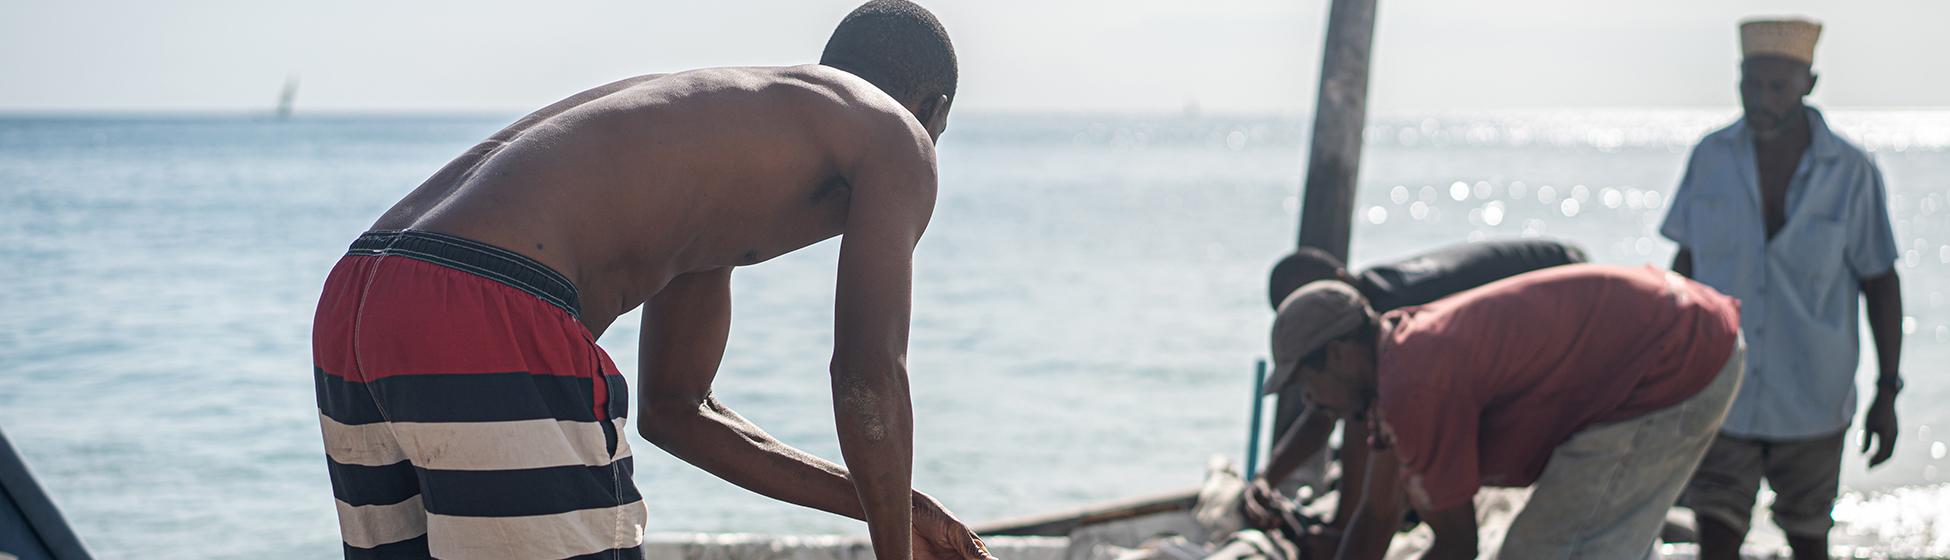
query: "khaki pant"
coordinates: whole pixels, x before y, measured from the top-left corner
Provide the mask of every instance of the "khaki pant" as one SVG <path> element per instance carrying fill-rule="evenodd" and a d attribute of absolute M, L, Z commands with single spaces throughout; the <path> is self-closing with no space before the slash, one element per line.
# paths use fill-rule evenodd
<path fill-rule="evenodd" d="M 1698 517 L 1716 520 L 1744 534 L 1749 530 L 1760 482 L 1764 477 L 1776 495 L 1771 509 L 1774 521 L 1787 535 L 1795 537 L 1825 537 L 1834 525 L 1831 515 L 1834 501 L 1837 496 L 1846 429 L 1832 435 L 1797 441 L 1765 441 L 1718 435 L 1689 484 L 1680 502 L 1681 506 L 1693 509 Z"/>
<path fill-rule="evenodd" d="M 1526 506 L 1513 522 L 1497 558 L 1501 560 L 1554 559 L 1604 559 L 1637 560 L 1647 557 L 1667 513 L 1717 433 L 1743 377 L 1745 345 L 1742 338 L 1712 383 L 1691 398 L 1667 408 L 1625 421 L 1589 426 L 1555 449 Z"/>

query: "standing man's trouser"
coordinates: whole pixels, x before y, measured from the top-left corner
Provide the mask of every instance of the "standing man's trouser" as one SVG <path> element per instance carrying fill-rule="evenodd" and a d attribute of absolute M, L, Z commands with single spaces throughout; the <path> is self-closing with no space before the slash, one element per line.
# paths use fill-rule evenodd
<path fill-rule="evenodd" d="M 1555 449 L 1526 506 L 1511 525 L 1497 560 L 1559 559 L 1606 559 L 1639 560 L 1647 557 L 1666 516 L 1707 449 L 1713 441 L 1744 375 L 1745 337 L 1741 338 L 1713 382 L 1697 394 L 1678 404 L 1630 420 L 1589 426 Z"/>
<path fill-rule="evenodd" d="M 1680 505 L 1694 510 L 1698 518 L 1714 520 L 1743 535 L 1749 530 L 1759 488 L 1763 477 L 1775 495 L 1771 508 L 1773 522 L 1788 536 L 1800 538 L 1825 538 L 1833 527 L 1832 509 L 1839 490 L 1839 479 L 1847 429 L 1805 440 L 1777 441 L 1740 438 L 1720 433 L 1709 449 L 1681 498 Z"/>

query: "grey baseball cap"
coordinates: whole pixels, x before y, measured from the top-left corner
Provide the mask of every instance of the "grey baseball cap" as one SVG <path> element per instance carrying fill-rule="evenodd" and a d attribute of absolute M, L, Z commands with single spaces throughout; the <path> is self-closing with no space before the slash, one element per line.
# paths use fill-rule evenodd
<path fill-rule="evenodd" d="M 1351 333 L 1375 317 L 1366 300 L 1353 286 L 1338 280 L 1321 280 L 1307 284 L 1290 294 L 1279 306 L 1271 334 L 1271 344 L 1275 369 L 1262 390 L 1266 394 L 1272 394 L 1289 384 L 1300 361 L 1332 340 Z"/>

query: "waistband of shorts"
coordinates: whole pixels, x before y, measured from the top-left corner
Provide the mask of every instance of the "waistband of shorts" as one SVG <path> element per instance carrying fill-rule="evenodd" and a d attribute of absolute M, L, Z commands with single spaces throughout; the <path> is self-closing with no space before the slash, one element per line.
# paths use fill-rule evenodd
<path fill-rule="evenodd" d="M 400 256 L 447 267 L 473 274 L 517 288 L 561 309 L 579 319 L 580 304 L 577 289 L 566 277 L 537 261 L 515 252 L 456 236 L 419 230 L 375 230 L 361 234 L 348 249 L 347 256 Z"/>

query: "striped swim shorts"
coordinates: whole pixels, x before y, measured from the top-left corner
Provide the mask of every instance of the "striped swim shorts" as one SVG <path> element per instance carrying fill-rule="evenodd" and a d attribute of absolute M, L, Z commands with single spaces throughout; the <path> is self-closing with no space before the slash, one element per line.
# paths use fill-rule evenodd
<path fill-rule="evenodd" d="M 457 237 L 421 231 L 376 231 L 363 234 L 329 274 L 314 323 L 313 342 L 317 401 L 346 558 L 539 559 L 639 559 L 647 511 L 632 480 L 631 451 L 622 435 L 628 402 L 627 389 L 614 364 L 579 321 L 576 289 L 564 276 L 520 254 Z"/>

